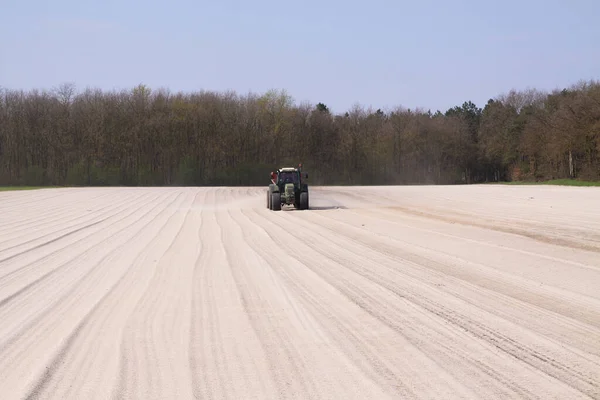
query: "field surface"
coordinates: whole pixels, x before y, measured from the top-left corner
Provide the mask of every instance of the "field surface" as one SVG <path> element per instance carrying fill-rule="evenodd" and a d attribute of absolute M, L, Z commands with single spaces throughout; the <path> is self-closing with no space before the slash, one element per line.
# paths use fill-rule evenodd
<path fill-rule="evenodd" d="M 311 211 L 268 211 L 265 188 L 77 188 L 0 192 L 0 398 L 5 399 L 293 399 L 600 399 L 600 189 L 583 187 L 476 185 L 445 187 L 331 187 L 311 189 Z"/>

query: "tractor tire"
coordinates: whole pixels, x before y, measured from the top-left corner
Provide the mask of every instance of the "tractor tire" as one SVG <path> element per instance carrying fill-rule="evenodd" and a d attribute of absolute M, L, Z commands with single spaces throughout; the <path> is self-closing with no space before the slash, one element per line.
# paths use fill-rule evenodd
<path fill-rule="evenodd" d="M 267 208 L 270 209 L 271 209 L 271 193 L 269 188 L 267 191 Z"/>
<path fill-rule="evenodd" d="M 305 210 L 309 209 L 309 196 L 308 192 L 301 192 L 300 195 L 299 203 L 300 207 L 299 207 L 301 210 Z"/>
<path fill-rule="evenodd" d="M 278 192 L 273 192 L 271 198 L 271 210 L 277 211 L 281 210 L 281 194 Z"/>

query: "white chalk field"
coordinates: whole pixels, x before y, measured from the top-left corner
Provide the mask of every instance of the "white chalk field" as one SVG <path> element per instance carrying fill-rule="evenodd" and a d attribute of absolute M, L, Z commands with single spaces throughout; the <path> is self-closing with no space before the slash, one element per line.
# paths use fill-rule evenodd
<path fill-rule="evenodd" d="M 73 188 L 0 192 L 0 399 L 12 399 L 600 399 L 600 188 L 545 186 L 473 185 L 465 186 L 311 187 L 310 210 L 267 210 L 266 187 L 255 188 Z"/>

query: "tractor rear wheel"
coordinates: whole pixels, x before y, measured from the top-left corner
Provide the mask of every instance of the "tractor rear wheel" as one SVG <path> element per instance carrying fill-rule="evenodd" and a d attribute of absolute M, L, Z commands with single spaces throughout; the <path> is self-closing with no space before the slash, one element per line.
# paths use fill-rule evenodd
<path fill-rule="evenodd" d="M 300 195 L 299 203 L 300 207 L 298 207 L 302 210 L 306 210 L 309 209 L 309 197 L 308 192 L 301 192 Z"/>
<path fill-rule="evenodd" d="M 281 210 L 281 194 L 278 192 L 274 192 L 273 194 L 272 192 L 271 203 L 272 201 L 271 208 L 272 210 L 277 211 Z"/>

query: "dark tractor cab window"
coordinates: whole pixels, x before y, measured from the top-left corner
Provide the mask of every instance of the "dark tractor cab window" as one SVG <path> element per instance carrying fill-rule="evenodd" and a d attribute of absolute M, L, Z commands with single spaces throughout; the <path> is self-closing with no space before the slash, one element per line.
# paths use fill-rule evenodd
<path fill-rule="evenodd" d="M 288 183 L 293 183 L 295 184 L 299 182 L 298 176 L 298 172 L 291 172 L 283 171 L 279 173 L 279 183 L 285 184 Z"/>

